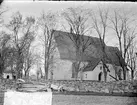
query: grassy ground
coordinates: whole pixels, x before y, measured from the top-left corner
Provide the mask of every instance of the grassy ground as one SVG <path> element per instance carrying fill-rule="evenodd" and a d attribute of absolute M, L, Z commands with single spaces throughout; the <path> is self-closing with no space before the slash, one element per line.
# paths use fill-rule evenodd
<path fill-rule="evenodd" d="M 115 96 L 128 97 L 137 97 L 137 93 L 125 93 L 127 92 L 123 93 L 108 93 L 94 92 L 69 92 L 65 91 L 63 92 L 53 92 L 53 94 L 58 94 L 71 95 L 88 95 L 101 96 Z"/>
<path fill-rule="evenodd" d="M 52 101 L 52 105 L 137 105 L 137 97 L 128 97 L 112 96 L 103 96 L 87 95 L 69 95 L 57 94 L 53 94 Z M 1 93 L 0 96 L 0 105 L 3 105 L 3 100 L 4 94 Z"/>
<path fill-rule="evenodd" d="M 127 97 L 111 96 L 102 96 L 86 95 L 66 95 L 56 94 L 58 95 L 53 95 L 53 104 L 51 105 L 137 105 L 137 97 Z"/>

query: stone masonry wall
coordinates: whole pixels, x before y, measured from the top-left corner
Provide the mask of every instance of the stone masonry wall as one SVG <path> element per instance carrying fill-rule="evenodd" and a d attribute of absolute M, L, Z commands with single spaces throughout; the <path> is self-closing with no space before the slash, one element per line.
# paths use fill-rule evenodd
<path fill-rule="evenodd" d="M 124 92 L 128 93 L 126 92 L 131 93 L 137 93 L 137 81 L 122 81 L 106 82 L 90 81 L 82 81 L 68 80 L 70 81 L 66 80 L 60 80 L 56 81 L 52 81 L 51 83 L 55 84 L 59 86 L 63 85 L 63 88 L 69 91 L 74 91 L 89 92 L 97 92 L 112 93 L 126 93 Z"/>

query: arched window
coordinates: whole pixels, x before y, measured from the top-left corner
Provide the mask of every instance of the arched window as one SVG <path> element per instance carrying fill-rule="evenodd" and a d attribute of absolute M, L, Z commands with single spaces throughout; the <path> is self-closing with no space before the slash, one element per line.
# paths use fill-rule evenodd
<path fill-rule="evenodd" d="M 102 73 L 101 71 L 98 76 L 98 80 L 101 81 Z"/>
<path fill-rule="evenodd" d="M 9 75 L 7 75 L 7 79 L 9 79 Z"/>
<path fill-rule="evenodd" d="M 16 76 L 14 74 L 13 77 L 14 81 L 16 78 Z"/>

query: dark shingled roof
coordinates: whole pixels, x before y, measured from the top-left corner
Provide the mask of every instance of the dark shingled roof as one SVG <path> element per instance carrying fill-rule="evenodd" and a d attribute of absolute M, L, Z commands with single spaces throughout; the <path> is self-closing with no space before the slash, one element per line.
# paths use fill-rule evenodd
<path fill-rule="evenodd" d="M 117 55 L 118 54 L 120 54 L 120 52 L 118 48 L 117 47 L 107 46 L 106 48 L 106 52 L 108 56 L 110 59 L 109 58 L 110 61 L 108 62 L 112 62 L 110 63 L 117 65 L 121 65 L 119 63 L 119 59 Z M 116 55 L 116 53 L 117 53 L 117 54 Z"/>
<path fill-rule="evenodd" d="M 73 41 L 70 39 L 70 35 L 74 35 L 75 34 L 71 34 L 67 32 L 57 31 L 54 32 L 54 37 L 57 44 L 58 50 L 59 48 L 60 58 L 63 59 L 72 60 L 76 60 L 76 52 Z M 101 43 L 99 38 L 95 37 L 88 36 L 84 36 L 84 40 L 88 39 L 89 37 L 89 41 L 91 44 L 86 50 L 82 57 L 80 58 L 84 61 L 88 61 L 92 63 L 89 65 L 93 66 L 90 68 L 94 68 L 94 66 L 96 66 L 98 61 L 101 60 L 102 56 Z M 120 52 L 117 47 L 108 46 L 107 45 L 105 50 L 107 55 L 107 63 L 116 64 L 114 65 L 120 66 L 119 59 L 116 54 L 117 53 L 119 54 Z"/>

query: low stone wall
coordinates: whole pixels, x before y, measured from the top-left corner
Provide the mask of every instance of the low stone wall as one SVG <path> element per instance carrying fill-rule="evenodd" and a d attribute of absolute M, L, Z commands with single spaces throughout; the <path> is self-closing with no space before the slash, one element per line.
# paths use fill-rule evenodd
<path fill-rule="evenodd" d="M 86 81 L 80 81 L 76 80 L 78 81 L 72 80 L 55 80 L 53 81 L 37 81 L 39 83 L 40 82 L 48 84 L 48 83 L 52 83 L 59 86 L 63 86 L 64 89 L 69 91 L 73 91 L 88 92 L 97 92 L 112 93 L 137 93 L 137 80 L 131 81 L 123 81 L 125 80 L 120 81 L 106 82 L 90 81 L 84 80 Z M 16 86 L 14 81 L 5 81 L 7 82 L 3 81 L 5 82 L 1 82 L 0 87 L 0 91 L 4 91 L 8 89 L 15 89 Z M 36 83 L 36 80 L 35 82 L 33 83 Z"/>
<path fill-rule="evenodd" d="M 121 80 L 123 81 L 106 82 L 90 81 L 82 81 L 66 80 L 60 80 L 56 81 L 52 81 L 50 82 L 59 86 L 63 85 L 63 89 L 64 88 L 69 91 L 74 91 L 89 92 L 97 92 L 112 93 L 126 93 L 124 92 L 128 93 L 126 92 L 131 93 L 137 93 L 137 81 L 125 81 Z"/>

